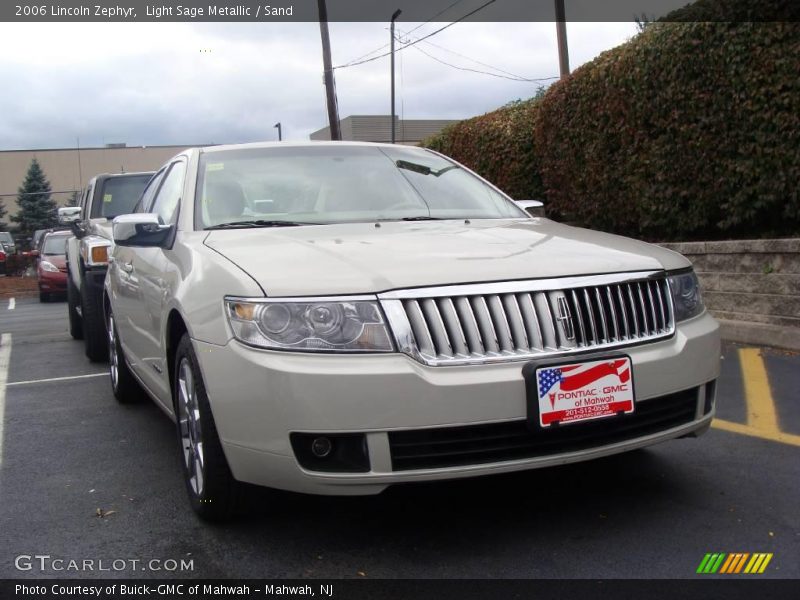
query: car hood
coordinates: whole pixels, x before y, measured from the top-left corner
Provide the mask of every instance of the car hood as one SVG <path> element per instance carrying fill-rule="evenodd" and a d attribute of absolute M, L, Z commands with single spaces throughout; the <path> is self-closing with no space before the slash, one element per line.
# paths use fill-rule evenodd
<path fill-rule="evenodd" d="M 113 241 L 112 228 L 113 225 L 112 220 L 104 218 L 94 218 L 96 219 L 91 219 L 88 233 L 92 235 L 96 235 Z"/>
<path fill-rule="evenodd" d="M 232 261 L 257 281 L 268 296 L 326 295 L 372 293 L 404 288 L 477 282 L 500 281 L 644 270 L 676 269 L 690 266 L 689 261 L 677 253 L 636 240 L 556 223 L 547 219 L 532 219 L 453 221 L 358 223 L 275 228 L 222 230 L 209 232 L 205 244 Z"/>
<path fill-rule="evenodd" d="M 65 255 L 41 255 L 41 259 L 47 261 L 51 263 L 55 266 L 60 269 L 66 269 L 66 260 Z"/>

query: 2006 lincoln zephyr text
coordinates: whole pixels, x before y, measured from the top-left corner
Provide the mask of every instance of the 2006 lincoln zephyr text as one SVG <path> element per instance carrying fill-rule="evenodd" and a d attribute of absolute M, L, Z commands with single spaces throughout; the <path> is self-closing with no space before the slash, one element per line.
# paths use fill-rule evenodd
<path fill-rule="evenodd" d="M 652 245 L 532 217 L 495 187 L 452 160 L 428 150 L 390 145 L 335 143 L 261 144 L 190 149 L 176 156 L 155 175 L 143 193 L 138 214 L 118 216 L 112 226 L 116 245 L 104 290 L 113 392 L 120 401 L 134 400 L 143 388 L 176 422 L 190 504 L 203 518 L 216 519 L 229 515 L 239 481 L 316 494 L 374 494 L 395 483 L 484 475 L 591 459 L 705 431 L 712 420 L 719 365 L 719 326 L 705 310 L 691 264 L 680 255 Z"/>

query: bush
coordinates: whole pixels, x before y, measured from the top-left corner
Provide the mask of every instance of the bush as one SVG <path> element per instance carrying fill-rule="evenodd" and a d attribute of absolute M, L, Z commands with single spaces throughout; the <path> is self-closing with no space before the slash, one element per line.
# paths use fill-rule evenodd
<path fill-rule="evenodd" d="M 517 102 L 493 112 L 451 126 L 425 144 L 460 160 L 516 198 L 545 198 L 549 213 L 557 218 L 616 233 L 661 240 L 738 238 L 800 235 L 800 25 L 796 22 L 656 22 L 625 44 L 604 53 L 549 88 L 543 98 Z M 747 0 L 702 1 L 668 15 L 668 21 L 694 19 L 710 21 L 729 11 L 748 11 Z"/>
<path fill-rule="evenodd" d="M 564 218 L 614 232 L 660 239 L 677 239 L 790 235 L 800 233 L 800 199 L 800 87 L 797 70 L 800 53 L 800 26 L 795 23 L 655 23 L 631 41 L 598 57 L 549 90 L 540 106 L 534 141 L 550 207 Z"/>
<path fill-rule="evenodd" d="M 446 128 L 439 134 L 424 141 L 422 145 L 454 158 L 486 178 L 516 199 L 538 199 L 544 197 L 544 189 L 539 172 L 536 154 L 533 150 L 535 115 L 539 101 L 536 97 L 528 100 L 513 102 L 493 112 L 454 124 Z"/>

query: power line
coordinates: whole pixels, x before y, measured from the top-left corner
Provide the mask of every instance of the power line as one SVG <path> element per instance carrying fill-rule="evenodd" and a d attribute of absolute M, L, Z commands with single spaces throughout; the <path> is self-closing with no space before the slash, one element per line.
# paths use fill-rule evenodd
<path fill-rule="evenodd" d="M 413 32 L 434 20 L 439 16 L 446 12 L 451 8 L 463 1 L 464 0 L 456 0 L 445 8 L 440 11 L 423 23 L 412 29 L 409 34 Z"/>
<path fill-rule="evenodd" d="M 492 4 L 497 0 L 489 0 L 482 5 L 466 14 L 457 20 L 450 23 L 426 35 L 395 50 L 395 52 L 399 52 L 405 49 L 429 38 L 460 22 Z M 387 52 L 377 56 L 359 61 L 355 61 L 334 67 L 334 69 L 338 69 L 355 66 L 371 62 L 390 55 L 392 52 Z"/>
<path fill-rule="evenodd" d="M 526 78 L 515 76 L 511 76 L 465 67 L 452 64 L 438 58 L 415 46 L 414 48 L 426 56 L 446 66 L 459 70 L 482 74 L 519 82 L 541 82 L 558 79 L 558 76 L 542 78 Z"/>
<path fill-rule="evenodd" d="M 442 46 L 426 40 L 424 43 L 431 46 L 470 61 L 477 64 L 519 79 L 528 79 L 523 76 L 513 73 L 492 65 L 482 62 L 478 60 Z"/>
<path fill-rule="evenodd" d="M 357 57 L 341 65 L 333 68 L 343 68 L 347 66 L 351 66 L 363 59 L 390 46 L 391 45 L 387 43 L 371 51 Z M 408 32 L 409 34 L 430 22 L 457 4 L 464 0 L 455 0 L 455 1 L 442 10 L 435 14 L 435 15 Z"/>

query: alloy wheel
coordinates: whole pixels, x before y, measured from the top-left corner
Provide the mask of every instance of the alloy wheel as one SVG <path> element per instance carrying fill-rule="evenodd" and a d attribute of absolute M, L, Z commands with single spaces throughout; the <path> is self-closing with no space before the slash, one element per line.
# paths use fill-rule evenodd
<path fill-rule="evenodd" d="M 119 358 L 117 350 L 115 324 L 113 315 L 109 315 L 108 322 L 109 357 L 109 368 L 112 384 L 114 390 L 118 389 L 119 379 Z"/>
<path fill-rule="evenodd" d="M 200 498 L 204 490 L 204 463 L 202 430 L 196 389 L 191 367 L 188 359 L 184 357 L 180 362 L 178 369 L 178 423 L 183 454 L 189 483 L 194 493 Z"/>

